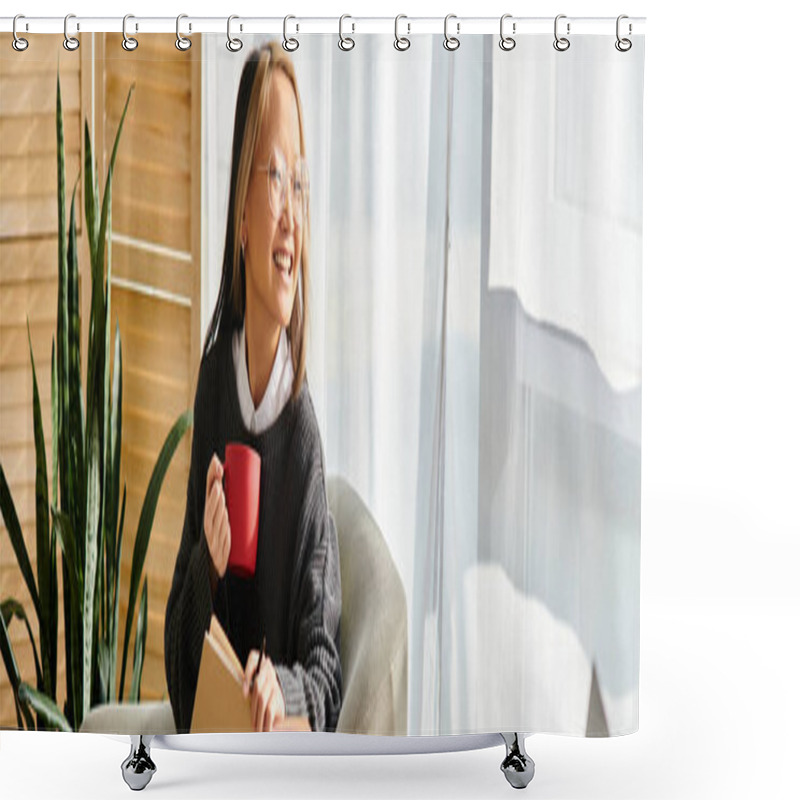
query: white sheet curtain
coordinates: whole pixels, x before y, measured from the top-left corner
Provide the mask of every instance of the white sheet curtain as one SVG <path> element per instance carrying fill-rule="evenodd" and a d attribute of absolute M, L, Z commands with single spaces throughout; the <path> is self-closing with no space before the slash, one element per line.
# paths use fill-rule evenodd
<path fill-rule="evenodd" d="M 641 133 L 643 48 L 617 53 L 613 36 L 576 36 L 568 53 L 556 53 L 548 36 L 525 36 L 509 54 L 497 48 L 497 36 L 464 36 L 456 53 L 444 50 L 441 36 L 415 36 L 408 52 L 396 52 L 389 35 L 360 35 L 352 52 L 340 52 L 336 36 L 309 37 L 292 56 L 299 79 L 311 178 L 311 341 L 309 380 L 324 442 L 327 471 L 346 476 L 365 501 L 386 538 L 405 585 L 409 616 L 409 735 L 507 730 L 613 734 L 638 728 L 639 562 L 641 382 Z M 225 37 L 204 38 L 204 235 L 203 304 L 205 329 L 219 286 L 235 98 L 242 58 L 260 37 L 248 37 L 239 56 L 225 50 Z"/>
<path fill-rule="evenodd" d="M 452 240 L 447 303 L 444 517 L 442 544 L 439 730 L 456 733 L 478 730 L 524 730 L 590 735 L 618 735 L 638 729 L 639 601 L 641 463 L 641 322 L 643 41 L 628 53 L 617 52 L 613 34 L 575 37 L 569 51 L 557 53 L 549 36 L 525 37 L 513 51 L 504 54 L 492 37 L 474 45 L 474 59 L 455 59 L 453 150 L 457 161 L 451 190 Z M 483 126 L 473 119 L 481 102 Z"/>

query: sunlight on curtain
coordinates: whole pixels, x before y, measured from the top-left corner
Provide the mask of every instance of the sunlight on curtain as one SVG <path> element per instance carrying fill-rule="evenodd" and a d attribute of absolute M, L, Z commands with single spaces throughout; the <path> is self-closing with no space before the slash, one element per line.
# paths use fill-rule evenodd
<path fill-rule="evenodd" d="M 608 36 L 581 36 L 568 54 L 557 53 L 543 35 L 506 54 L 486 37 L 483 64 L 456 58 L 452 198 L 453 254 L 447 300 L 445 477 L 442 704 L 441 729 L 449 733 L 483 730 L 514 730 L 534 719 L 538 730 L 587 734 L 599 718 L 613 735 L 638 728 L 639 590 L 641 465 L 641 175 L 642 49 L 619 54 Z M 473 111 L 483 101 L 483 127 Z"/>
<path fill-rule="evenodd" d="M 292 54 L 300 85 L 311 179 L 311 346 L 307 371 L 325 449 L 327 472 L 345 476 L 376 518 L 404 582 L 409 616 L 409 735 L 526 729 L 526 719 L 553 730 L 585 733 L 599 718 L 612 734 L 638 727 L 639 577 L 641 450 L 641 138 L 643 49 L 618 54 L 610 36 L 580 36 L 567 54 L 556 53 L 548 36 L 526 37 L 524 46 L 502 53 L 494 36 L 464 36 L 455 54 L 443 49 L 440 36 L 415 36 L 411 50 L 399 54 L 385 36 L 362 35 L 353 51 L 342 53 L 331 36 Z M 235 91 L 243 59 L 258 37 L 246 38 L 242 54 L 209 53 L 206 62 L 206 151 L 204 332 L 218 289 L 227 200 Z"/>
<path fill-rule="evenodd" d="M 520 48 L 492 61 L 495 92 L 492 113 L 493 141 L 489 288 L 512 288 L 529 315 L 575 334 L 587 344 L 611 385 L 620 392 L 638 387 L 641 377 L 641 339 L 633 333 L 641 328 L 642 181 L 642 146 L 641 103 L 634 108 L 630 100 L 642 96 L 643 69 L 631 68 L 643 55 L 643 45 L 621 54 L 610 46 L 608 36 L 586 35 L 566 55 L 547 49 L 546 37 L 535 37 L 523 53 Z"/>

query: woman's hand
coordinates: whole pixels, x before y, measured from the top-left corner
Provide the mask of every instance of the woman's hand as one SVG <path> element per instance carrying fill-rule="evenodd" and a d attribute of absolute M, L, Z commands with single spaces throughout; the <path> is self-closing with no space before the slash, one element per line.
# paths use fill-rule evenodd
<path fill-rule="evenodd" d="M 225 498 L 222 485 L 223 468 L 218 456 L 214 454 L 208 467 L 204 516 L 204 530 L 209 552 L 216 575 L 221 578 L 226 571 L 231 545 L 231 534 Z"/>
<path fill-rule="evenodd" d="M 243 693 L 244 697 L 251 696 L 251 719 L 254 732 L 271 731 L 276 723 L 285 718 L 285 702 L 278 678 L 273 663 L 269 657 L 263 657 L 260 669 L 256 675 L 260 652 L 254 649 L 250 651 L 244 672 Z M 255 675 L 255 683 L 251 693 L 249 686 Z"/>

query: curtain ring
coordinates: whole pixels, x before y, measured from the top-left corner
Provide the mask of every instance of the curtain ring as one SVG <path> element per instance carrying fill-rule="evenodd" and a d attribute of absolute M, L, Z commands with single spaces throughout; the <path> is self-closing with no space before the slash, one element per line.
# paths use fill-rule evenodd
<path fill-rule="evenodd" d="M 181 35 L 180 28 L 180 21 L 184 18 L 188 18 L 188 14 L 179 14 L 176 19 L 176 40 L 175 44 L 176 48 L 182 51 L 188 50 L 191 46 L 191 40 Z M 190 32 L 191 30 L 191 23 L 190 25 Z"/>
<path fill-rule="evenodd" d="M 399 51 L 403 51 L 408 50 L 411 45 L 410 39 L 406 37 L 399 37 L 399 20 L 402 18 L 407 19 L 406 14 L 400 14 L 395 19 L 395 36 L 394 47 Z M 410 35 L 410 23 L 407 23 L 408 32 Z"/>
<path fill-rule="evenodd" d="M 553 44 L 555 49 L 561 52 L 566 51 L 570 46 L 570 41 L 564 37 L 559 37 L 558 30 L 558 23 L 559 19 L 566 18 L 566 14 L 560 14 L 555 17 L 554 28 L 554 32 L 555 40 Z M 567 34 L 570 34 L 570 23 L 567 21 Z"/>
<path fill-rule="evenodd" d="M 456 50 L 460 45 L 460 40 L 455 36 L 449 36 L 447 31 L 448 21 L 452 18 L 457 18 L 455 14 L 449 14 L 445 17 L 444 24 L 444 38 L 443 45 L 447 50 L 452 51 Z M 460 23 L 457 23 L 457 33 L 460 29 Z"/>
<path fill-rule="evenodd" d="M 287 24 L 289 19 L 295 19 L 297 18 L 291 15 L 287 15 L 284 19 L 283 28 L 283 40 L 282 45 L 284 49 L 289 52 L 292 52 L 298 49 L 299 45 L 299 41 L 293 37 L 287 37 Z"/>
<path fill-rule="evenodd" d="M 12 46 L 16 51 L 21 52 L 27 49 L 29 43 L 27 39 L 18 36 L 16 29 L 18 19 L 25 19 L 24 15 L 18 14 L 13 18 L 12 29 L 13 37 Z"/>
<path fill-rule="evenodd" d="M 630 50 L 632 46 L 631 40 L 627 38 L 620 38 L 620 21 L 623 19 L 628 19 L 628 15 L 621 15 L 617 18 L 616 25 L 616 39 L 615 46 L 618 51 L 622 52 L 626 52 Z M 632 31 L 632 27 L 629 22 L 629 35 Z"/>
<path fill-rule="evenodd" d="M 340 39 L 338 45 L 342 51 L 349 51 L 353 49 L 355 45 L 354 39 L 350 37 L 343 37 L 343 22 L 345 18 L 353 19 L 349 14 L 345 14 L 340 17 L 339 24 L 339 35 Z M 352 32 L 355 32 L 355 24 L 352 22 Z"/>
<path fill-rule="evenodd" d="M 65 16 L 64 21 L 64 37 L 63 47 L 69 51 L 74 51 L 79 47 L 80 43 L 76 37 L 69 36 L 67 30 L 68 24 L 68 20 L 77 16 L 70 13 Z"/>
<path fill-rule="evenodd" d="M 123 18 L 122 31 L 123 38 L 121 44 L 122 48 L 129 52 L 135 50 L 138 46 L 138 39 L 128 36 L 126 32 L 126 24 L 128 19 L 134 18 L 134 15 L 130 14 L 126 14 Z"/>
<path fill-rule="evenodd" d="M 510 36 L 505 36 L 503 32 L 503 26 L 505 18 L 511 18 L 512 14 L 505 14 L 501 17 L 500 24 L 500 37 L 499 46 L 502 50 L 507 51 L 513 50 L 516 44 L 516 40 Z M 515 22 L 512 26 L 512 31 L 515 32 Z"/>
<path fill-rule="evenodd" d="M 236 15 L 229 15 L 227 22 L 227 39 L 226 46 L 229 52 L 237 52 L 241 50 L 244 45 L 240 39 L 231 37 L 231 20 L 240 18 Z"/>

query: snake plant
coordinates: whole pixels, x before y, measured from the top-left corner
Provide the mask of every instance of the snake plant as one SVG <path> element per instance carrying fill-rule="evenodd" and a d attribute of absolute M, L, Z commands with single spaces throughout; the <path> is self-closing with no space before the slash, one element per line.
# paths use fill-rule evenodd
<path fill-rule="evenodd" d="M 64 140 L 60 79 L 58 75 L 56 112 L 58 195 L 58 286 L 56 331 L 51 348 L 52 472 L 48 475 L 39 392 L 29 329 L 28 334 L 33 386 L 33 421 L 36 470 L 36 567 L 34 572 L 2 464 L 0 468 L 0 509 L 39 625 L 39 650 L 23 605 L 13 597 L 0 602 L 0 649 L 13 691 L 18 727 L 77 731 L 92 705 L 123 699 L 130 637 L 158 497 L 168 467 L 179 442 L 192 423 L 191 409 L 179 416 L 163 444 L 150 479 L 139 518 L 134 545 L 119 685 L 116 690 L 121 548 L 125 520 L 126 486 L 120 494 L 120 462 L 122 423 L 122 353 L 118 323 L 114 335 L 113 376 L 110 372 L 111 204 L 113 171 L 123 125 L 134 87 L 130 87 L 114 141 L 101 207 L 88 121 L 85 125 L 84 195 L 91 270 L 91 294 L 85 403 L 80 371 L 81 324 L 75 215 L 75 181 L 67 227 Z M 140 597 L 128 701 L 139 701 L 147 631 L 147 580 L 145 576 Z M 21 675 L 7 629 L 15 617 L 25 624 L 33 653 L 36 678 Z M 58 654 L 58 549 L 61 555 L 66 676 L 66 698 L 61 708 L 56 697 Z"/>

